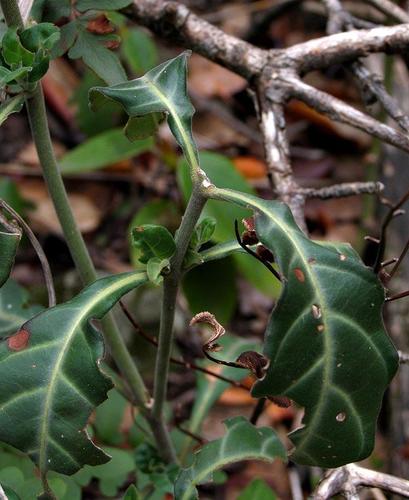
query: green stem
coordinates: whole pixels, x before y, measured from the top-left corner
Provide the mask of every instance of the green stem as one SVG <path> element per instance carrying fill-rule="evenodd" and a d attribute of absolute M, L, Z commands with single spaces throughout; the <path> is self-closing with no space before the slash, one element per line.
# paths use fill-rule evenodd
<path fill-rule="evenodd" d="M 182 273 L 183 260 L 196 224 L 200 216 L 206 200 L 199 187 L 194 187 L 175 240 L 176 244 L 176 251 L 170 262 L 171 270 L 169 275 L 164 278 L 164 285 L 160 329 L 158 343 L 158 351 L 156 360 L 154 386 L 154 397 L 153 416 L 159 421 L 163 421 L 163 407 L 166 400 L 169 366 L 173 337 L 173 327 L 177 294 Z"/>
<path fill-rule="evenodd" d="M 50 136 L 42 88 L 39 84 L 35 91 L 26 101 L 27 110 L 33 138 L 35 144 L 45 180 L 64 234 L 69 249 L 82 280 L 85 285 L 91 283 L 97 279 L 96 271 L 73 215 L 62 178 L 58 168 Z M 129 384 L 136 403 L 145 414 L 149 403 L 149 396 L 141 376 L 120 334 L 112 316 L 108 315 L 102 323 L 106 340 L 109 345 L 114 359 Z M 152 430 L 158 445 L 159 450 L 167 461 L 173 460 L 174 455 L 168 433 L 164 425 L 150 420 Z M 8 26 L 24 27 L 16 0 L 0 0 L 1 6 Z"/>

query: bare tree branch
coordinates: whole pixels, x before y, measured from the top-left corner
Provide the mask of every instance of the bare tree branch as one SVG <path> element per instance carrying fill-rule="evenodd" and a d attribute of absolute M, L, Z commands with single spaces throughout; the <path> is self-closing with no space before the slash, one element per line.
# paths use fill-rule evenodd
<path fill-rule="evenodd" d="M 186 7 L 178 2 L 157 0 L 134 0 L 132 11 L 134 18 L 140 23 L 146 26 L 159 35 L 174 39 L 182 45 L 225 67 L 230 69 L 244 77 L 250 79 L 261 73 L 268 60 L 268 51 L 257 48 L 246 42 L 225 33 L 213 25 L 195 15 Z"/>
<path fill-rule="evenodd" d="M 317 189 L 309 188 L 301 188 L 297 191 L 307 198 L 318 198 L 324 200 L 336 198 L 352 196 L 364 194 L 378 194 L 382 192 L 385 186 L 380 182 L 354 182 L 352 183 L 343 183 Z"/>
<path fill-rule="evenodd" d="M 384 124 L 352 107 L 340 100 L 303 82 L 296 77 L 292 77 L 286 79 L 290 95 L 302 101 L 316 110 L 326 115 L 333 120 L 350 125 L 378 138 L 403 150 L 409 152 L 409 138 L 400 132 Z"/>
<path fill-rule="evenodd" d="M 354 464 L 350 464 L 330 471 L 320 483 L 313 496 L 313 500 L 326 500 L 338 494 L 344 494 L 349 498 L 355 498 L 359 499 L 358 490 L 362 487 L 373 487 L 392 492 L 400 495 L 404 497 L 409 497 L 409 481 L 386 474 L 374 471 L 360 467 Z"/>
<path fill-rule="evenodd" d="M 409 24 L 402 24 L 391 27 L 381 27 L 368 30 L 357 30 L 340 33 L 312 40 L 295 45 L 284 50 L 282 58 L 295 67 L 298 71 L 302 73 L 354 60 L 375 52 L 398 53 L 408 49 L 409 43 Z"/>
<path fill-rule="evenodd" d="M 354 75 L 357 80 L 360 87 L 365 105 L 370 104 L 378 100 L 386 111 L 399 125 L 405 132 L 409 131 L 409 119 L 401 109 L 396 99 L 389 94 L 384 85 L 382 79 L 377 75 L 370 72 L 364 64 L 359 60 L 348 64 L 347 67 Z M 351 30 L 355 28 L 350 16 L 344 9 L 340 0 L 323 0 L 328 12 L 328 17 L 327 30 L 330 35 L 345 30 Z"/>
<path fill-rule="evenodd" d="M 396 21 L 404 23 L 409 23 L 409 14 L 408 14 L 394 2 L 389 0 L 365 0 L 370 4 L 377 8 L 380 11 L 387 15 L 395 19 Z"/>

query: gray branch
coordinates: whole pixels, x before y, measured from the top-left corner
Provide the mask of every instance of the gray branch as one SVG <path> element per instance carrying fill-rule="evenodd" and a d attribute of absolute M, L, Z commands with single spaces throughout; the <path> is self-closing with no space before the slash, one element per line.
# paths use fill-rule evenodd
<path fill-rule="evenodd" d="M 299 188 L 298 193 L 303 195 L 306 198 L 316 198 L 324 200 L 345 197 L 354 196 L 364 194 L 372 194 L 379 195 L 384 189 L 384 185 L 380 182 L 355 182 L 351 183 L 342 183 L 317 189 L 311 188 Z"/>
<path fill-rule="evenodd" d="M 291 96 L 297 98 L 316 110 L 326 115 L 333 120 L 352 126 L 399 148 L 405 151 L 409 152 L 409 138 L 404 134 L 360 111 L 354 108 L 340 100 L 324 92 L 314 88 L 295 77 L 291 77 L 286 80 Z"/>
<path fill-rule="evenodd" d="M 409 23 L 409 15 L 401 8 L 397 4 L 392 1 L 388 0 L 367 0 L 367 2 L 375 7 L 380 11 L 387 15 L 393 18 L 397 21 L 403 23 Z"/>
<path fill-rule="evenodd" d="M 374 471 L 360 467 L 354 464 L 351 464 L 335 469 L 329 472 L 320 483 L 313 496 L 313 500 L 327 500 L 338 494 L 344 494 L 347 498 L 354 499 L 359 499 L 358 490 L 363 487 L 368 487 L 377 488 L 391 492 L 409 498 L 409 481 L 386 474 Z"/>

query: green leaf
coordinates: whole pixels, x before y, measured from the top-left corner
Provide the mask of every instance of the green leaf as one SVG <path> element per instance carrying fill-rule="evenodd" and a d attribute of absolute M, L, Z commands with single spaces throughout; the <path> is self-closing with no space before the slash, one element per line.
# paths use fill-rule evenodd
<path fill-rule="evenodd" d="M 98 109 L 108 98 L 120 103 L 130 117 L 150 115 L 154 113 L 166 113 L 168 117 L 168 124 L 177 142 L 181 146 L 190 165 L 198 165 L 197 149 L 192 134 L 192 118 L 194 110 L 187 93 L 186 78 L 188 52 L 184 52 L 175 58 L 163 63 L 146 73 L 143 77 L 111 87 L 96 87 L 90 91 L 90 102 L 93 109 Z"/>
<path fill-rule="evenodd" d="M 169 267 L 169 259 L 161 259 L 157 257 L 153 257 L 148 261 L 146 270 L 149 280 L 156 285 L 158 285 L 164 280 L 161 274 L 164 269 Z"/>
<path fill-rule="evenodd" d="M 194 268 L 187 273 L 183 279 L 183 291 L 189 304 L 189 308 L 192 314 L 196 314 L 202 311 L 211 311 L 218 319 L 223 324 L 227 323 L 232 317 L 236 309 L 237 305 L 236 270 L 233 260 L 230 257 L 225 259 L 209 262 Z"/>
<path fill-rule="evenodd" d="M 128 6 L 134 1 L 132 0 L 79 0 L 76 4 L 76 9 L 81 12 L 84 12 L 91 9 L 98 10 L 118 10 Z"/>
<path fill-rule="evenodd" d="M 175 500 L 190 500 L 199 498 L 196 486 L 210 480 L 213 472 L 229 464 L 245 460 L 260 460 L 271 462 L 277 458 L 286 459 L 286 450 L 272 429 L 266 427 L 258 428 L 249 423 L 244 417 L 235 417 L 225 420 L 227 432 L 222 438 L 204 445 L 194 456 L 194 460 L 192 466 L 181 471 L 175 483 Z"/>
<path fill-rule="evenodd" d="M 196 226 L 190 242 L 190 248 L 197 250 L 204 244 L 210 241 L 215 231 L 216 227 L 216 220 L 212 217 L 204 217 Z"/>
<path fill-rule="evenodd" d="M 127 123 L 124 130 L 125 134 L 131 142 L 139 139 L 143 139 L 151 136 L 155 134 L 157 130 L 159 124 L 165 120 L 166 116 L 164 113 L 153 113 L 143 116 L 138 116 L 130 118 Z"/>
<path fill-rule="evenodd" d="M 22 215 L 27 207 L 28 203 L 23 199 L 16 185 L 16 183 L 9 178 L 4 177 L 0 179 L 0 199 L 4 200 L 7 204 L 11 206 L 15 211 Z"/>
<path fill-rule="evenodd" d="M 122 423 L 127 401 L 116 389 L 113 389 L 108 392 L 108 398 L 96 409 L 95 416 L 95 420 L 93 424 L 99 439 L 105 443 L 111 445 L 120 445 L 124 440 L 124 436 L 120 431 L 120 427 Z"/>
<path fill-rule="evenodd" d="M 77 34 L 77 23 L 75 20 L 67 23 L 63 25 L 60 29 L 60 37 L 56 44 L 52 47 L 51 55 L 52 59 L 60 57 L 66 53 L 72 46 L 76 38 Z"/>
<path fill-rule="evenodd" d="M 99 488 L 102 495 L 109 497 L 114 497 L 118 494 L 118 489 L 122 487 L 129 475 L 135 468 L 135 466 L 131 451 L 124 450 L 116 448 L 106 447 L 103 449 L 113 458 L 107 463 L 92 467 L 88 466 L 76 474 L 75 479 L 81 479 L 87 485 L 93 477 L 99 480 Z"/>
<path fill-rule="evenodd" d="M 197 383 L 197 390 L 191 414 L 188 430 L 195 434 L 200 432 L 202 422 L 212 407 L 222 394 L 231 384 L 218 378 L 208 376 L 202 372 L 196 371 Z M 222 346 L 222 358 L 228 360 L 236 360 L 241 353 L 247 351 L 256 351 L 260 349 L 260 343 L 254 339 L 243 339 L 228 333 L 217 342 Z M 221 365 L 217 367 L 217 374 L 228 378 L 232 380 L 239 381 L 244 378 L 245 372 L 236 368 Z M 190 439 L 187 435 L 182 446 L 181 458 L 185 458 L 190 446 Z M 202 363 L 204 367 L 216 371 L 214 364 L 207 361 Z"/>
<path fill-rule="evenodd" d="M 7 64 L 11 66 L 11 69 L 15 69 L 22 66 L 29 67 L 33 66 L 35 54 L 28 50 L 23 46 L 17 33 L 17 28 L 12 27 L 8 29 L 4 36 L 2 40 L 2 54 L 4 59 Z"/>
<path fill-rule="evenodd" d="M 34 53 L 40 50 L 50 51 L 58 41 L 60 38 L 59 28 L 51 23 L 40 23 L 30 27 L 21 32 L 20 37 L 21 42 L 26 49 Z"/>
<path fill-rule="evenodd" d="M 141 500 L 141 495 L 139 495 L 138 491 L 135 486 L 136 485 L 131 484 L 126 491 L 122 499 L 123 500 Z"/>
<path fill-rule="evenodd" d="M 19 79 L 21 79 L 28 75 L 32 71 L 32 67 L 24 67 L 18 68 L 12 71 L 4 67 L 0 67 L 0 88 L 2 88 L 9 84 L 16 82 Z"/>
<path fill-rule="evenodd" d="M 151 224 L 146 224 L 134 228 L 132 232 L 134 246 L 140 251 L 139 261 L 146 264 L 152 257 L 156 257 L 162 260 L 170 258 L 174 253 L 176 249 L 175 242 L 172 235 L 165 227 Z"/>
<path fill-rule="evenodd" d="M 275 494 L 264 480 L 260 479 L 254 479 L 243 491 L 237 498 L 237 500 L 275 500 L 278 498 Z"/>
<path fill-rule="evenodd" d="M 93 444 L 84 428 L 92 410 L 106 399 L 107 392 L 112 386 L 111 380 L 99 370 L 99 361 L 103 355 L 104 346 L 100 333 L 89 323 L 90 319 L 101 319 L 122 295 L 146 281 L 145 273 L 138 272 L 102 278 L 86 288 L 69 302 L 44 311 L 23 325 L 17 333 L 0 343 L 0 377 L 2 381 L 2 389 L 0 397 L 0 440 L 28 454 L 44 475 L 49 469 L 68 475 L 75 473 L 85 464 L 98 465 L 110 459 L 102 450 Z"/>
<path fill-rule="evenodd" d="M 147 139 L 132 143 L 124 136 L 122 130 L 118 128 L 104 132 L 93 137 L 75 148 L 62 157 L 59 163 L 60 167 L 62 173 L 67 174 L 87 172 L 108 166 L 120 161 L 131 158 L 151 149 L 153 140 Z"/>
<path fill-rule="evenodd" d="M 158 62 L 158 54 L 156 46 L 150 35 L 146 32 L 139 28 L 123 28 L 120 33 L 122 40 L 121 48 L 122 54 L 126 62 L 134 73 L 137 75 L 143 74 L 153 68 Z"/>
<path fill-rule="evenodd" d="M 86 70 L 81 79 L 79 86 L 75 89 L 72 100 L 75 105 L 76 109 L 75 121 L 83 133 L 90 137 L 114 128 L 120 124 L 120 119 L 123 114 L 123 109 L 117 104 L 113 102 L 106 106 L 96 112 L 92 112 L 89 108 L 88 99 L 88 93 L 90 88 L 94 86 L 103 84 L 102 80 L 96 76 L 94 72 L 90 70 Z"/>
<path fill-rule="evenodd" d="M 130 251 L 131 261 L 134 267 L 141 267 L 139 260 L 139 250 L 134 247 L 132 241 L 132 232 L 133 228 L 146 224 L 156 224 L 167 227 L 172 233 L 176 230 L 180 222 L 180 215 L 178 207 L 173 201 L 161 199 L 159 200 L 153 200 L 143 205 L 134 216 L 130 222 L 128 231 L 130 246 Z"/>
<path fill-rule="evenodd" d="M 3 225 L 0 220 L 0 288 L 5 283 L 9 276 L 14 262 L 14 258 L 20 241 L 22 236 L 22 232 L 20 228 L 14 224 L 8 223 L 7 226 Z"/>
<path fill-rule="evenodd" d="M 226 199 L 250 206 L 255 210 L 256 231 L 260 241 L 273 252 L 284 280 L 283 291 L 271 317 L 266 333 L 264 353 L 271 361 L 265 379 L 257 381 L 252 391 L 255 397 L 285 395 L 306 409 L 302 427 L 289 435 L 296 446 L 291 459 L 302 464 L 335 467 L 366 458 L 373 449 L 376 424 L 384 392 L 398 367 L 398 355 L 385 330 L 381 314 L 385 293 L 376 275 L 365 266 L 350 246 L 345 244 L 318 244 L 312 241 L 298 228 L 288 207 L 280 202 L 263 200 L 247 195 L 223 190 Z"/>
<path fill-rule="evenodd" d="M 65 17 L 70 17 L 71 13 L 71 0 L 34 0 L 30 15 L 38 22 L 45 21 L 50 22 L 54 22 L 59 20 Z"/>
<path fill-rule="evenodd" d="M 24 104 L 25 96 L 21 94 L 4 101 L 0 106 L 0 127 L 8 117 L 12 113 L 20 112 Z"/>
<path fill-rule="evenodd" d="M 68 56 L 72 59 L 82 58 L 83 62 L 99 76 L 103 80 L 109 85 L 115 85 L 126 80 L 126 74 L 117 55 L 102 44 L 106 41 L 107 37 L 96 36 L 86 30 L 84 26 L 79 26 L 77 38 L 73 46 L 69 49 Z"/>
<path fill-rule="evenodd" d="M 29 304 L 29 296 L 28 292 L 14 281 L 10 279 L 0 288 L 0 339 L 4 339 L 5 337 L 14 333 L 19 330 L 23 323 L 43 310 L 42 306 Z"/>

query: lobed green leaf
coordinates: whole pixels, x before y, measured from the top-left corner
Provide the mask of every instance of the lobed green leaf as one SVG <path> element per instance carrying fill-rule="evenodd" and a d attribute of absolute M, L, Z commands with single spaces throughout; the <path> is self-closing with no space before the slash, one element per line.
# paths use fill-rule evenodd
<path fill-rule="evenodd" d="M 143 76 L 132 81 L 109 87 L 96 87 L 90 90 L 89 98 L 92 109 L 97 109 L 109 99 L 119 102 L 130 117 L 150 116 L 152 118 L 143 120 L 144 131 L 148 130 L 151 134 L 155 129 L 155 123 L 159 123 L 161 116 L 164 112 L 167 116 L 169 126 L 176 140 L 183 150 L 190 165 L 198 166 L 198 158 L 197 149 L 192 134 L 192 119 L 194 110 L 187 93 L 186 77 L 188 52 L 184 52 L 175 58 L 161 64 L 149 71 Z M 138 122 L 133 121 L 128 127 L 132 128 L 132 135 L 134 135 Z"/>
<path fill-rule="evenodd" d="M 230 196 L 230 191 L 224 189 L 225 199 L 235 200 L 254 209 L 257 235 L 261 243 L 273 252 L 283 278 L 283 290 L 270 319 L 265 338 L 264 353 L 271 361 L 266 376 L 254 385 L 252 392 L 255 397 L 287 396 L 306 409 L 301 427 L 289 435 L 296 447 L 291 456 L 298 463 L 328 467 L 335 467 L 366 458 L 373 450 L 376 424 L 384 393 L 398 367 L 397 353 L 384 328 L 381 311 L 384 300 L 384 289 L 374 272 L 365 266 L 351 247 L 346 244 L 329 244 L 312 242 L 298 227 L 288 207 L 281 202 L 264 200 L 240 193 Z"/>
<path fill-rule="evenodd" d="M 169 258 L 174 254 L 176 247 L 174 239 L 172 235 L 165 227 L 151 224 L 146 224 L 134 228 L 132 232 L 133 244 L 140 252 L 139 262 L 148 263 L 149 260 L 153 258 L 157 258 L 161 261 Z"/>
<path fill-rule="evenodd" d="M 0 394 L 0 440 L 28 454 L 37 465 L 43 475 L 50 469 L 68 475 L 75 473 L 85 464 L 96 465 L 107 462 L 109 458 L 102 450 L 93 444 L 84 428 L 91 411 L 106 399 L 107 391 L 112 388 L 111 380 L 99 370 L 99 361 L 103 355 L 104 347 L 101 335 L 89 321 L 102 318 L 122 295 L 146 281 L 145 273 L 138 272 L 103 278 L 95 282 L 67 303 L 46 310 L 24 324 L 18 332 L 0 343 L 0 375 L 2 382 Z"/>
<path fill-rule="evenodd" d="M 210 480 L 213 472 L 231 463 L 247 460 L 255 460 L 272 461 L 278 458 L 286 461 L 286 450 L 272 429 L 266 427 L 258 428 L 249 423 L 244 417 L 235 417 L 225 421 L 227 432 L 222 438 L 204 445 L 195 455 L 192 466 L 181 471 L 175 483 L 175 500 L 187 500 L 198 499 L 198 494 L 196 486 Z"/>

